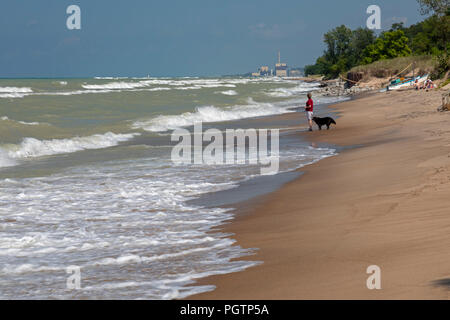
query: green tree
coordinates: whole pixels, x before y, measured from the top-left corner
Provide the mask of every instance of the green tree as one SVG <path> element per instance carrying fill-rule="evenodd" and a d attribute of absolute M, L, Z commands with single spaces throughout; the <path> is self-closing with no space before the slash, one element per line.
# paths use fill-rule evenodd
<path fill-rule="evenodd" d="M 446 15 L 450 7 L 450 0 L 417 0 L 421 8 L 421 13 L 425 15 L 430 13 L 433 12 L 440 16 L 442 16 Z"/>
<path fill-rule="evenodd" d="M 440 19 L 435 14 L 429 18 L 423 21 L 417 29 L 415 34 L 409 33 L 410 41 L 410 45 L 412 49 L 415 54 L 439 54 L 439 52 L 445 51 L 446 42 L 444 34 L 441 31 L 442 27 Z"/>
<path fill-rule="evenodd" d="M 325 71 L 324 73 L 326 77 L 331 78 L 337 77 L 342 73 L 350 69 L 360 58 L 359 52 L 369 43 L 373 42 L 374 35 L 372 31 L 365 31 L 364 29 L 360 28 L 355 31 L 353 31 L 344 25 L 342 25 L 324 34 L 324 41 L 327 47 L 323 57 L 318 62 Z"/>
<path fill-rule="evenodd" d="M 352 30 L 343 25 L 331 30 L 324 35 L 324 42 L 326 46 L 326 49 L 323 55 L 317 59 L 315 65 L 305 66 L 305 75 L 314 74 L 322 74 L 329 78 L 335 78 L 342 72 L 348 70 L 351 65 L 352 59 L 348 59 L 351 55 L 351 43 L 353 35 Z"/>
<path fill-rule="evenodd" d="M 374 43 L 376 37 L 373 31 L 368 29 L 359 28 L 354 31 L 343 25 L 331 30 L 324 35 L 324 42 L 326 46 L 326 49 L 323 55 L 317 59 L 314 65 L 305 66 L 305 74 L 322 74 L 329 78 L 333 78 L 337 77 L 342 73 L 348 70 L 354 66 L 360 63 L 363 57 L 363 50 L 369 45 Z"/>
<path fill-rule="evenodd" d="M 372 30 L 360 28 L 353 31 L 344 25 L 331 30 L 324 35 L 324 41 L 326 48 L 322 56 L 317 59 L 315 65 L 305 66 L 305 74 L 322 74 L 329 78 L 334 78 L 355 66 L 361 64 L 368 64 L 383 59 L 388 59 L 411 55 L 431 54 L 437 57 L 439 73 L 448 70 L 449 58 L 447 53 L 449 48 L 448 39 L 450 39 L 450 0 L 417 0 L 420 5 L 422 14 L 433 14 L 423 21 L 406 28 L 403 23 L 394 23 L 389 31 L 383 33 L 377 38 Z"/>
<path fill-rule="evenodd" d="M 352 32 L 352 37 L 350 45 L 351 53 L 349 57 L 351 61 L 352 67 L 356 65 L 360 64 L 363 58 L 363 53 L 366 47 L 373 44 L 376 40 L 376 36 L 373 30 L 365 28 L 358 28 Z"/>
<path fill-rule="evenodd" d="M 400 23 L 396 23 L 392 24 L 390 31 L 394 31 L 399 30 L 405 31 L 404 23 L 402 22 L 398 22 Z"/>
<path fill-rule="evenodd" d="M 364 57 L 362 61 L 365 64 L 369 64 L 376 61 L 384 59 L 388 59 L 405 56 L 409 56 L 412 52 L 408 45 L 408 39 L 405 34 L 402 30 L 393 31 L 385 32 L 376 40 L 374 44 L 368 46 L 364 51 L 363 55 Z"/>
<path fill-rule="evenodd" d="M 342 25 L 328 32 L 324 36 L 324 41 L 327 47 L 325 55 L 332 64 L 337 63 L 340 57 L 349 53 L 350 43 L 352 36 L 352 31 L 344 25 Z"/>
<path fill-rule="evenodd" d="M 436 15 L 440 25 L 438 29 L 443 42 L 444 52 L 447 57 L 448 51 L 448 47 L 447 43 L 450 36 L 449 34 L 450 30 L 450 0 L 417 0 L 421 8 L 421 14 L 426 15 L 432 13 Z"/>

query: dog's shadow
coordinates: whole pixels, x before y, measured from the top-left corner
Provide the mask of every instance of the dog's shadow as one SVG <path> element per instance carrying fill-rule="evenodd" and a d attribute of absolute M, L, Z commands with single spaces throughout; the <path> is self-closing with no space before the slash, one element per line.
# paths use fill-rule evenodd
<path fill-rule="evenodd" d="M 434 281 L 433 280 L 433 285 L 437 287 L 443 287 L 447 289 L 448 290 L 450 290 L 450 278 L 444 278 L 446 279 L 442 279 Z"/>

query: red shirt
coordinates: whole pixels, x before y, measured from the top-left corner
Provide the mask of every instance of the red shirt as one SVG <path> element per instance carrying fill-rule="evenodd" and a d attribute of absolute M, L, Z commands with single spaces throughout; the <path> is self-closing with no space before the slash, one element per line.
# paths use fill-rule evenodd
<path fill-rule="evenodd" d="M 313 110 L 313 101 L 314 100 L 310 99 L 306 102 L 306 109 L 304 110 L 312 112 Z"/>

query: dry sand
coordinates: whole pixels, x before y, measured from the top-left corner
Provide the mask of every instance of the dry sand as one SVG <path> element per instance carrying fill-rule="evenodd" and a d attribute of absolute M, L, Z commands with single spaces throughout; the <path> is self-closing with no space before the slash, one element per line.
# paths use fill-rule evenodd
<path fill-rule="evenodd" d="M 190 297 L 190 299 L 449 299 L 450 287 L 450 112 L 440 114 L 436 110 L 441 101 L 442 91 L 425 92 L 408 91 L 381 93 L 334 106 L 342 117 L 338 119 L 338 126 L 329 131 L 306 133 L 311 141 L 332 143 L 343 146 L 360 146 L 345 151 L 336 156 L 303 168 L 305 175 L 242 210 L 233 222 L 225 227 L 225 231 L 234 233 L 239 245 L 248 248 L 259 248 L 258 254 L 247 259 L 263 261 L 261 265 L 241 272 L 201 279 L 200 284 L 213 284 L 217 287 L 215 291 Z M 366 286 L 368 265 L 378 265 L 381 269 L 381 290 L 369 290 Z"/>

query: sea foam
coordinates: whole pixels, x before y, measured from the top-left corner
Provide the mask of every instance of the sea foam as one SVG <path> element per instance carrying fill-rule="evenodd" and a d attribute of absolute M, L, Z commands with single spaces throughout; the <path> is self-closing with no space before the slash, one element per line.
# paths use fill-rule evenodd
<path fill-rule="evenodd" d="M 223 108 L 219 108 L 215 106 L 207 106 L 197 107 L 195 112 L 188 112 L 177 115 L 162 115 L 146 120 L 137 121 L 133 123 L 132 127 L 138 130 L 138 128 L 153 132 L 162 132 L 182 127 L 187 127 L 199 122 L 209 123 L 236 120 L 284 113 L 293 112 L 285 107 L 279 106 L 269 103 L 258 103 L 249 97 L 247 105 L 239 105 Z"/>
<path fill-rule="evenodd" d="M 234 90 L 228 90 L 226 91 L 219 92 L 222 94 L 225 95 L 233 96 L 239 94 Z"/>
<path fill-rule="evenodd" d="M 0 168 L 3 167 L 8 167 L 13 166 L 17 164 L 14 160 L 9 157 L 7 152 L 1 148 L 0 149 Z"/>
<path fill-rule="evenodd" d="M 265 92 L 266 95 L 273 97 L 279 97 L 281 98 L 286 97 L 290 97 L 306 93 L 315 90 L 319 89 L 319 83 L 301 83 L 301 84 L 294 87 L 288 88 L 278 88 Z"/>
<path fill-rule="evenodd" d="M 75 152 L 90 149 L 100 149 L 115 146 L 124 141 L 129 140 L 140 133 L 118 134 L 110 132 L 103 134 L 99 134 L 83 137 L 77 137 L 66 139 L 39 140 L 35 138 L 27 137 L 18 145 L 8 145 L 6 149 L 8 157 L 14 159 L 29 158 Z"/>
<path fill-rule="evenodd" d="M 1 118 L 0 116 L 0 120 L 7 121 L 15 122 L 25 125 L 39 125 L 42 123 L 36 122 L 32 122 L 18 121 L 11 119 L 6 116 L 2 116 Z"/>
<path fill-rule="evenodd" d="M 110 90 L 114 90 L 133 89 L 140 88 L 148 86 L 144 83 L 140 82 L 112 82 L 110 83 L 98 85 L 93 85 L 85 84 L 81 86 L 86 89 L 97 90 L 101 90 L 105 89 Z"/>
<path fill-rule="evenodd" d="M 25 87 L 0 87 L 0 93 L 31 93 L 33 92 L 31 88 Z"/>

